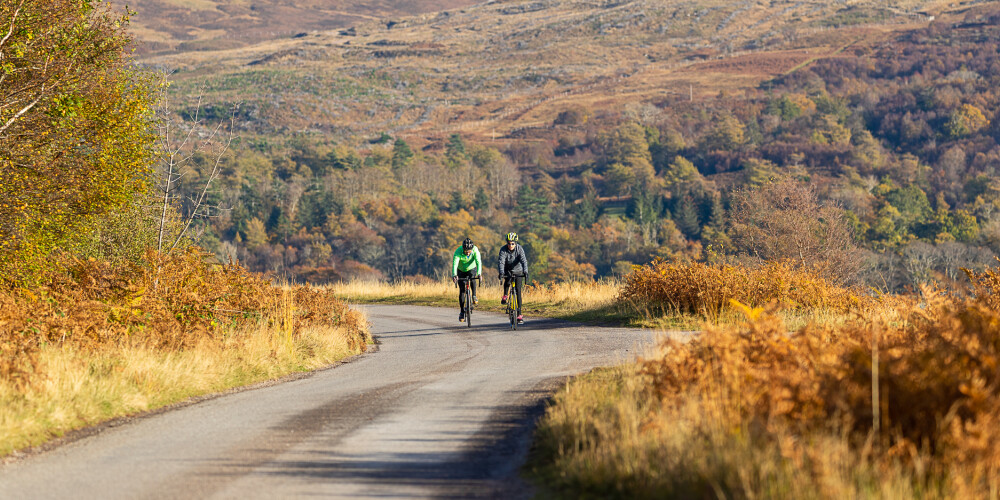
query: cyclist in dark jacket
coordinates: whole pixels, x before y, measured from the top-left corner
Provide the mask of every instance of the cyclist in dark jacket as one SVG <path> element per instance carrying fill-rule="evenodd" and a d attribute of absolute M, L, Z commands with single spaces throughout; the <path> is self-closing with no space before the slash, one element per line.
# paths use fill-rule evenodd
<path fill-rule="evenodd" d="M 506 235 L 507 244 L 500 249 L 498 259 L 498 270 L 499 278 L 503 283 L 503 295 L 501 303 L 506 304 L 508 297 L 508 290 L 513 280 L 518 306 L 517 322 L 523 322 L 523 317 L 521 313 L 522 297 L 522 290 L 524 282 L 528 274 L 528 262 L 523 248 L 517 243 L 518 237 L 516 233 L 511 232 Z"/>

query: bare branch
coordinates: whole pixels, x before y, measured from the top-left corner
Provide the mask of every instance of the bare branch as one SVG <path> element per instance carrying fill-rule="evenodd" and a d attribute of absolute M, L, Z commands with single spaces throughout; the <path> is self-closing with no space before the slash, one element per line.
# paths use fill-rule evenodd
<path fill-rule="evenodd" d="M 7 121 L 0 129 L 0 135 L 15 122 L 19 118 L 29 111 L 36 105 L 40 102 L 44 94 L 44 85 L 43 87 L 42 94 L 37 97 L 37 98 L 22 109 Z"/>
<path fill-rule="evenodd" d="M 229 136 L 220 150 L 216 152 L 212 171 L 205 183 L 203 188 L 195 204 L 191 214 L 188 218 L 184 228 L 178 235 L 168 251 L 171 251 L 177 247 L 190 227 L 204 201 L 212 182 L 217 179 L 221 171 L 221 163 L 235 136 L 235 108 L 230 120 L 229 132 Z M 222 125 L 220 124 L 210 137 L 215 137 Z"/>
<path fill-rule="evenodd" d="M 26 0 L 21 0 L 14 12 L 11 19 L 11 23 L 7 33 L 0 42 L 0 49 L 5 44 L 12 35 L 16 21 L 20 11 L 24 4 Z M 2 53 L 0 53 L 0 59 L 4 58 L 3 57 Z"/>

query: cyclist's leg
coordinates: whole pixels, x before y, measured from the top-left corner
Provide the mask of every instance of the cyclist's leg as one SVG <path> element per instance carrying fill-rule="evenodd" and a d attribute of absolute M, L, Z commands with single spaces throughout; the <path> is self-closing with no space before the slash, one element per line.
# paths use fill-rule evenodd
<path fill-rule="evenodd" d="M 473 303 L 476 303 L 478 300 L 477 290 L 478 286 L 478 281 L 480 280 L 472 280 L 470 281 L 471 289 L 471 295 L 473 299 Z M 474 274 L 470 277 L 475 277 L 475 273 L 472 273 Z"/>
<path fill-rule="evenodd" d="M 511 278 L 506 276 L 503 279 L 503 296 L 506 297 L 508 296 L 508 293 L 511 282 Z"/>
<path fill-rule="evenodd" d="M 521 317 L 522 297 L 522 292 L 524 281 L 524 277 L 519 276 L 515 278 L 515 291 L 517 299 L 517 315 Z"/>
<path fill-rule="evenodd" d="M 464 314 L 465 308 L 465 290 L 464 288 L 465 284 L 459 281 L 459 303 L 460 309 Z M 472 272 L 463 271 L 459 271 L 456 275 L 460 278 L 468 278 L 472 276 Z"/>
<path fill-rule="evenodd" d="M 460 313 L 460 318 L 464 317 L 465 303 L 464 283 L 460 282 L 458 284 L 459 303 Z"/>

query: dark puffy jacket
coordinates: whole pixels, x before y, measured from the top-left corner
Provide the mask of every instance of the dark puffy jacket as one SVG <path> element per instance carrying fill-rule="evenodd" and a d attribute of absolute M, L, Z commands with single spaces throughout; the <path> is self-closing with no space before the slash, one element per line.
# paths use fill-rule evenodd
<path fill-rule="evenodd" d="M 514 250 L 509 250 L 507 245 L 503 245 L 499 251 L 498 262 L 498 274 L 502 276 L 507 273 L 517 276 L 526 276 L 528 272 L 528 264 L 525 252 L 521 245 L 516 244 Z"/>

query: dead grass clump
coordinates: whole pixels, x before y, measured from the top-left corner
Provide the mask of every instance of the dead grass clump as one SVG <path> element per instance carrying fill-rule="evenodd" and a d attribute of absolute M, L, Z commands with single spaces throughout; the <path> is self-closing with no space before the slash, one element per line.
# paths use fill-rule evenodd
<path fill-rule="evenodd" d="M 692 313 L 716 318 L 734 299 L 752 305 L 776 304 L 784 309 L 820 309 L 846 312 L 857 306 L 861 299 L 851 291 L 831 284 L 816 274 L 795 269 L 784 263 L 770 263 L 759 268 L 729 265 L 715 265 L 695 262 L 679 264 L 656 261 L 648 265 L 637 266 L 627 279 L 618 296 L 618 302 L 637 311 L 658 314 Z"/>
<path fill-rule="evenodd" d="M 222 342 L 227 332 L 260 322 L 293 336 L 300 334 L 303 329 L 318 326 L 342 326 L 348 334 L 352 348 L 362 348 L 368 341 L 364 318 L 328 293 L 305 287 L 278 289 L 269 281 L 236 265 L 208 265 L 205 253 L 196 248 L 171 256 L 148 255 L 148 264 L 121 269 L 99 261 L 68 260 L 63 271 L 50 275 L 44 286 L 30 289 L 0 290 L 0 376 L 24 385 L 38 369 L 36 352 L 44 345 L 63 345 L 88 350 L 113 345 L 141 345 L 158 350 L 183 350 L 207 342 Z"/>
<path fill-rule="evenodd" d="M 548 284 L 540 284 L 536 282 L 525 286 L 524 292 L 527 305 L 531 305 L 528 301 L 535 303 L 572 306 L 578 309 L 585 309 L 596 308 L 613 304 L 619 288 L 618 283 L 606 281 L 572 281 L 570 282 L 556 282 Z M 496 289 L 497 294 L 502 293 L 499 285 Z"/>

